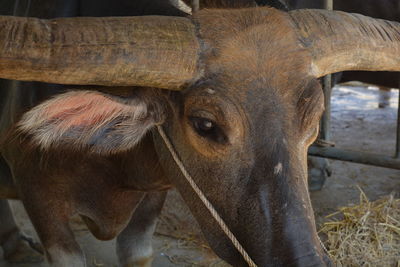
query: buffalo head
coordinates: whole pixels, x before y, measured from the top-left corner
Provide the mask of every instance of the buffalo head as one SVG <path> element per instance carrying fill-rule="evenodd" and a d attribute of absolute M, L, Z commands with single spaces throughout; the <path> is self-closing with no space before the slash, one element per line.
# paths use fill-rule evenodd
<path fill-rule="evenodd" d="M 0 74 L 1 78 L 42 81 L 54 83 L 109 86 L 108 93 L 93 91 L 75 91 L 61 95 L 38 106 L 24 115 L 19 125 L 21 131 L 32 137 L 32 142 L 45 150 L 62 145 L 95 153 L 115 153 L 134 148 L 148 132 L 153 132 L 154 146 L 169 181 L 177 187 L 202 227 L 204 233 L 217 254 L 235 266 L 245 265 L 244 261 L 216 224 L 179 171 L 157 132 L 153 130 L 156 125 L 162 125 L 189 172 L 258 266 L 324 266 L 328 264 L 318 239 L 307 187 L 307 149 L 317 136 L 319 119 L 323 109 L 323 96 L 317 78 L 330 73 L 346 70 L 399 70 L 400 24 L 372 19 L 360 15 L 314 10 L 294 11 L 287 13 L 270 8 L 251 8 L 234 10 L 204 10 L 190 18 L 152 17 L 112 18 L 81 18 L 46 20 L 0 17 Z M 133 90 L 119 86 L 133 86 L 152 87 Z"/>

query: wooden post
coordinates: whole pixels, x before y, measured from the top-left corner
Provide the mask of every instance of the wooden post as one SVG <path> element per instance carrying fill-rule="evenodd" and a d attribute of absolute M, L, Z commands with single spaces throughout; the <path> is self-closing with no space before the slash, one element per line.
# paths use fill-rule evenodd
<path fill-rule="evenodd" d="M 192 13 L 194 13 L 198 11 L 200 7 L 200 5 L 199 0 L 192 0 Z"/>
<path fill-rule="evenodd" d="M 330 132 L 331 110 L 331 103 L 332 81 L 332 75 L 328 75 L 324 77 L 323 81 L 324 101 L 325 107 L 325 111 L 322 117 L 321 124 L 320 138 L 324 140 L 329 140 L 330 138 Z M 333 0 L 324 0 L 324 8 L 328 10 L 333 10 Z"/>

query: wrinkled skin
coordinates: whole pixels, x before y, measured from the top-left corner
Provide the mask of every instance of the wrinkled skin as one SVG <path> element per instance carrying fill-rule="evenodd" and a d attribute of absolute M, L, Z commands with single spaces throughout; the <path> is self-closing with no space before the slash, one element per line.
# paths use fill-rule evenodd
<path fill-rule="evenodd" d="M 246 266 L 244 261 L 210 216 L 180 173 L 154 127 L 161 123 L 188 170 L 258 266 L 324 266 L 328 264 L 316 234 L 314 219 L 307 188 L 307 148 L 315 140 L 318 130 L 318 121 L 323 110 L 322 92 L 318 82 L 307 75 L 310 61 L 306 52 L 290 45 L 297 40 L 283 14 L 270 9 L 234 11 L 204 11 L 194 16 L 201 26 L 200 33 L 208 50 L 202 55 L 207 68 L 202 80 L 181 92 L 160 93 L 147 89 L 121 89 L 124 97 L 109 97 L 97 92 L 89 93 L 79 100 L 82 106 L 93 97 L 104 97 L 105 107 L 123 104 L 136 113 L 144 105 L 149 109 L 126 135 L 149 124 L 152 134 L 137 136 L 139 144 L 127 151 L 116 151 L 111 155 L 90 154 L 86 149 L 62 146 L 46 152 L 37 148 L 30 138 L 31 132 L 14 139 L 16 132 L 11 132 L 1 151 L 12 170 L 17 189 L 44 246 L 47 258 L 54 266 L 85 266 L 84 259 L 67 222 L 74 213 L 79 213 L 97 239 L 109 239 L 118 235 L 120 262 L 127 266 L 147 266 L 151 260 L 151 247 L 148 242 L 154 229 L 155 220 L 165 197 L 164 193 L 147 193 L 162 191 L 174 186 L 178 189 L 198 221 L 211 246 L 220 257 L 235 266 Z M 109 144 L 103 141 L 115 130 L 115 122 L 110 121 L 88 145 L 90 149 Z M 42 104 L 51 110 L 63 109 L 50 100 Z M 64 119 L 74 121 L 76 113 L 68 113 Z M 82 128 L 71 128 L 70 134 L 76 134 Z M 102 107 L 87 107 L 92 111 L 102 111 Z M 272 23 L 280 23 L 281 29 L 274 28 Z M 72 95 L 59 95 L 67 101 Z M 47 123 L 51 123 L 53 117 L 49 117 Z M 84 122 L 90 126 L 90 118 Z M 219 39 L 212 38 L 219 33 Z"/>

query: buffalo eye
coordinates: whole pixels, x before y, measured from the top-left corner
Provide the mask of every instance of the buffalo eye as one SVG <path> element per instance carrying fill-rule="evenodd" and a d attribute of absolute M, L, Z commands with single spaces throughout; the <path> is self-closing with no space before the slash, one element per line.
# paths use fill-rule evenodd
<path fill-rule="evenodd" d="M 221 143 L 225 143 L 227 138 L 226 137 L 223 132 L 217 124 L 213 121 L 209 119 L 198 117 L 190 117 L 190 120 L 194 129 L 199 136 L 209 139 L 215 142 Z"/>

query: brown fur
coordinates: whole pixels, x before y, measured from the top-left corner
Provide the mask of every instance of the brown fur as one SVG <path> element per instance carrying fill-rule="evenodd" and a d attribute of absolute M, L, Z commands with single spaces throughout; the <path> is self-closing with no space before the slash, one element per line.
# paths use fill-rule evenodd
<path fill-rule="evenodd" d="M 183 177 L 158 134 L 150 130 L 161 123 L 187 169 L 243 246 L 258 266 L 327 266 L 329 262 L 319 243 L 307 187 L 307 148 L 316 138 L 319 119 L 323 110 L 322 90 L 315 78 L 332 70 L 375 66 L 383 54 L 387 57 L 377 68 L 399 68 L 398 59 L 392 57 L 398 49 L 398 24 L 379 22 L 358 16 L 322 11 L 296 11 L 289 14 L 270 8 L 250 8 L 245 9 L 204 10 L 195 14 L 191 20 L 174 20 L 173 29 L 179 24 L 186 39 L 175 38 L 164 47 L 179 43 L 181 49 L 165 48 L 165 55 L 182 55 L 182 57 L 163 57 L 135 49 L 143 62 L 151 61 L 155 70 L 161 60 L 166 66 L 194 56 L 196 65 L 186 61 L 178 66 L 189 66 L 180 78 L 176 69 L 159 79 L 152 72 L 153 68 L 138 66 L 144 73 L 126 71 L 122 74 L 136 77 L 142 84 L 175 89 L 183 84 L 192 83 L 183 91 L 159 95 L 148 89 L 135 90 L 132 96 L 118 97 L 95 92 L 79 92 L 67 93 L 40 105 L 25 115 L 19 125 L 21 137 L 7 141 L 2 152 L 11 167 L 18 191 L 43 242 L 50 260 L 62 259 L 57 263 L 83 262 L 79 249 L 68 226 L 68 218 L 75 213 L 82 214 L 91 231 L 100 239 L 109 239 L 121 231 L 140 234 L 142 243 L 149 243 L 155 220 L 163 201 L 163 195 L 156 201 L 156 207 L 149 205 L 148 192 L 176 186 L 201 226 L 214 251 L 223 259 L 236 266 L 246 266 L 245 262 L 229 240 L 210 217 L 208 212 Z M 362 50 L 341 35 L 343 31 L 364 39 Z M 102 74 L 109 72 L 103 66 L 92 75 L 101 84 L 109 84 Z M 145 225 L 135 225 L 133 220 L 151 223 L 150 231 L 137 230 Z M 358 62 L 351 64 L 345 60 L 349 58 L 347 47 Z M 147 33 L 147 26 L 135 20 L 137 27 Z M 135 214 L 135 207 L 147 207 L 140 214 Z M 167 20 L 146 18 L 150 24 Z M 371 49 L 374 43 L 381 45 L 386 50 Z M 339 44 L 339 58 L 336 45 L 328 44 L 333 40 Z M 169 74 L 178 75 L 176 84 Z M 35 145 L 26 154 L 27 144 Z M 70 77 L 67 73 L 62 73 L 67 82 Z M 151 42 L 152 47 L 158 47 L 158 42 Z M 124 53 L 121 60 L 130 60 Z M 151 24 L 154 29 L 160 29 L 159 25 Z M 153 207 L 154 213 L 145 212 Z M 172 37 L 166 33 L 165 41 Z M 327 33 L 335 35 L 322 38 Z M 128 28 L 134 36 L 137 32 Z"/>
<path fill-rule="evenodd" d="M 318 241 L 307 185 L 306 151 L 314 138 L 322 110 L 322 92 L 315 79 L 309 76 L 311 56 L 298 41 L 289 15 L 270 8 L 231 10 L 204 10 L 195 15 L 193 20 L 197 27 L 203 50 L 200 57 L 206 68 L 202 78 L 182 92 L 167 93 L 160 95 L 149 89 L 134 90 L 134 95 L 123 98 L 95 92 L 74 92 L 61 95 L 38 106 L 24 116 L 20 124 L 23 139 L 18 138 L 6 143 L 3 153 L 13 170 L 17 187 L 35 226 L 50 256 L 65 251 L 72 251 L 78 256 L 79 250 L 67 225 L 68 218 L 75 213 L 83 215 L 92 232 L 99 238 L 108 239 L 119 233 L 125 225 L 135 225 L 128 221 L 136 206 L 140 206 L 144 192 L 167 189 L 171 186 L 176 186 L 201 226 L 214 251 L 223 259 L 236 266 L 245 266 L 246 264 L 231 243 L 211 218 L 208 212 L 187 183 L 156 132 L 144 134 L 161 122 L 185 166 L 255 262 L 260 266 L 325 266 L 328 262 Z M 216 139 L 200 132 L 193 122 L 194 117 L 214 122 Z M 27 144 L 37 144 L 30 152 L 25 151 Z M 133 215 L 133 219 L 148 214 L 144 211 L 138 216 Z M 52 214 L 52 220 L 48 220 L 48 214 Z"/>

